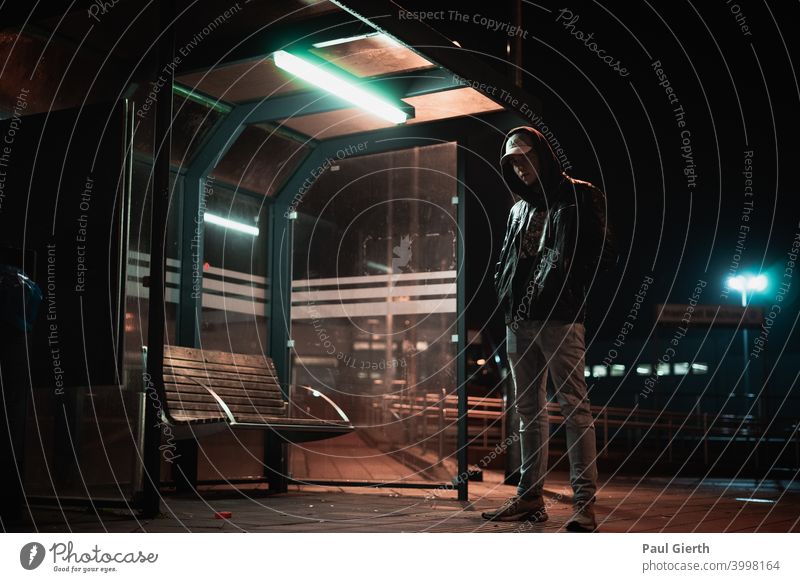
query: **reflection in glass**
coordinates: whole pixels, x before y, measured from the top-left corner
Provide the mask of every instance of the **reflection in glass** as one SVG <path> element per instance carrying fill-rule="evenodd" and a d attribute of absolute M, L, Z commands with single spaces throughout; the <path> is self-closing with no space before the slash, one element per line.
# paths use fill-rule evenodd
<path fill-rule="evenodd" d="M 204 349 L 213 349 L 243 353 L 268 354 L 267 313 L 267 268 L 268 208 L 264 203 L 264 199 L 233 190 L 210 179 L 205 190 L 206 213 L 218 219 L 204 221 L 203 304 L 201 344 Z"/>
<path fill-rule="evenodd" d="M 424 147 L 338 160 L 327 168 L 299 203 L 293 246 L 292 337 L 295 341 L 292 382 L 311 386 L 336 402 L 357 428 L 354 433 L 327 441 L 292 446 L 290 470 L 294 478 L 361 481 L 449 482 L 456 474 L 456 345 L 450 338 L 456 331 L 456 208 L 451 201 L 457 192 L 455 143 Z"/>

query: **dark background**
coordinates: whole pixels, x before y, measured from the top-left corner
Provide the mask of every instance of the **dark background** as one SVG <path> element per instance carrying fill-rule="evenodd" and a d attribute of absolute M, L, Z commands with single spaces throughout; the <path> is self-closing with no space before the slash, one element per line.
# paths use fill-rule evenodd
<path fill-rule="evenodd" d="M 523 2 L 522 79 L 524 88 L 542 101 L 542 115 L 569 155 L 572 177 L 590 181 L 606 192 L 623 254 L 619 268 L 596 282 L 590 302 L 589 326 L 603 337 L 615 336 L 645 275 L 653 274 L 655 282 L 648 295 L 648 310 L 658 303 L 686 303 L 699 279 L 709 282 L 701 303 L 737 305 L 741 295 L 720 296 L 735 252 L 740 223 L 749 226 L 739 271 L 768 272 L 773 282 L 781 277 L 800 217 L 793 167 L 799 149 L 796 143 L 798 87 L 793 61 L 797 56 L 797 41 L 788 24 L 799 20 L 799 6 L 786 3 L 738 2 L 752 36 L 745 36 L 730 8 L 738 4 L 722 2 L 668 3 Z M 473 22 L 465 23 L 447 19 L 429 22 L 470 52 L 470 58 L 481 58 L 512 75 L 506 54 L 512 41 L 502 30 L 495 32 Z M 680 133 L 665 92 L 651 65 L 658 59 L 684 109 L 698 176 L 696 188 L 689 190 L 684 177 Z M 500 244 L 506 211 L 513 202 L 507 191 L 486 172 L 486 191 L 476 192 L 492 218 L 494 245 Z M 593 34 L 598 45 L 619 60 L 631 73 L 623 79 L 555 20 L 562 7 L 579 16 L 574 29 Z M 770 349 L 796 348 L 796 280 L 770 335 Z M 456 2 L 408 2 L 409 9 L 444 9 L 485 16 L 505 23 L 513 20 L 512 2 L 485 3 L 472 9 Z M 484 243 L 470 247 L 469 282 L 485 304 L 492 302 L 491 287 L 483 277 L 488 248 Z M 742 222 L 744 150 L 753 150 L 754 197 L 750 222 Z M 486 221 L 478 204 L 470 206 L 470 234 L 485 242 Z M 769 308 L 777 288 L 774 284 L 751 302 Z M 491 162 L 499 159 L 500 139 L 486 147 Z M 482 314 L 478 308 L 471 313 L 471 326 L 480 326 Z M 503 333 L 494 314 L 491 328 Z"/>

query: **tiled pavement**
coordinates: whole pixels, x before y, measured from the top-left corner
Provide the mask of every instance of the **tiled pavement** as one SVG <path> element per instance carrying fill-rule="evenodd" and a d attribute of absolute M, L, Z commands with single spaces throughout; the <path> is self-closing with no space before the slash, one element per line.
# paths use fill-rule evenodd
<path fill-rule="evenodd" d="M 479 517 L 482 510 L 499 505 L 514 489 L 502 484 L 500 474 L 486 471 L 484 482 L 470 483 L 470 501 L 464 504 L 456 500 L 454 492 L 444 489 L 407 489 L 301 486 L 291 486 L 288 494 L 268 495 L 264 490 L 252 489 L 245 495 L 232 495 L 228 492 L 209 491 L 202 497 L 165 496 L 162 502 L 162 515 L 155 519 L 141 520 L 119 511 L 34 509 L 35 521 L 5 525 L 8 531 L 149 532 L 515 532 L 561 532 L 570 512 L 570 499 L 566 474 L 555 474 L 548 482 L 546 501 L 550 520 L 543 524 L 486 522 Z M 648 479 L 639 483 L 636 478 L 616 477 L 611 483 L 603 483 L 595 509 L 603 532 L 800 532 L 800 488 L 783 483 L 765 482 L 756 490 L 757 482 L 715 480 L 701 483 L 690 479 Z M 231 519 L 214 519 L 215 511 L 231 511 Z"/>

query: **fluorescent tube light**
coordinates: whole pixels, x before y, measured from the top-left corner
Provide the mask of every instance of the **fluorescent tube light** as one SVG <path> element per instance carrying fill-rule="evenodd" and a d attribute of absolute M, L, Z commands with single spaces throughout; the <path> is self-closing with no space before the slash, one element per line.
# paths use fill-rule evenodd
<path fill-rule="evenodd" d="M 388 121 L 397 124 L 405 122 L 408 117 L 406 113 L 388 102 L 335 75 L 319 66 L 300 58 L 285 51 L 275 51 L 274 56 L 275 65 L 300 78 Z"/>
<path fill-rule="evenodd" d="M 241 223 L 222 217 L 206 212 L 205 211 L 204 216 L 205 223 L 206 222 L 214 224 L 236 231 L 255 236 L 259 236 L 259 228 Z"/>

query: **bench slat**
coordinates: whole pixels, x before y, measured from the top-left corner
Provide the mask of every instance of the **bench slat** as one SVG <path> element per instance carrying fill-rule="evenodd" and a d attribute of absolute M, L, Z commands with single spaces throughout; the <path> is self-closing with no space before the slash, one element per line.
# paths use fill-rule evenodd
<path fill-rule="evenodd" d="M 231 403 L 239 405 L 246 404 L 252 406 L 258 406 L 279 407 L 287 403 L 279 398 L 252 398 L 247 394 L 223 394 L 216 390 L 215 393 L 230 406 Z M 207 391 L 173 391 L 168 394 L 168 399 L 205 402 L 210 400 L 216 402 L 216 399 Z"/>
<path fill-rule="evenodd" d="M 259 423 L 257 424 L 265 423 L 277 425 L 295 424 L 312 425 L 317 425 L 346 426 L 347 422 L 339 421 L 326 420 L 303 418 L 271 417 L 265 416 L 243 414 L 238 416 L 235 415 L 238 422 Z"/>
<path fill-rule="evenodd" d="M 232 405 L 226 401 L 226 403 L 234 416 L 237 420 L 240 415 L 254 416 L 258 415 L 269 416 L 282 416 L 285 412 L 285 407 L 257 407 L 242 405 Z M 168 399 L 169 406 L 176 411 L 191 412 L 212 412 L 221 411 L 220 407 L 216 401 L 207 403 L 192 401 L 176 400 Z"/>
<path fill-rule="evenodd" d="M 184 368 L 226 372 L 259 375 L 274 376 L 273 370 L 263 366 L 259 367 L 249 366 L 237 366 L 212 363 L 206 363 L 197 361 L 169 358 L 165 358 L 164 362 L 164 366 L 179 368 Z"/>
<path fill-rule="evenodd" d="M 236 374 L 275 377 L 275 370 L 263 366 L 259 367 L 245 366 L 227 366 L 213 363 L 207 364 L 201 361 L 193 361 L 184 360 L 166 359 L 163 366 L 185 369 L 193 369 L 213 372 L 232 373 Z"/>
<path fill-rule="evenodd" d="M 212 363 L 227 364 L 236 364 L 245 366 L 262 367 L 267 365 L 265 356 L 256 354 L 242 354 L 212 350 L 164 345 L 164 358 L 173 358 Z"/>
<path fill-rule="evenodd" d="M 173 375 L 179 375 L 222 380 L 228 380 L 242 382 L 264 383 L 278 385 L 273 377 L 265 374 L 263 375 L 245 374 L 233 372 L 229 373 L 217 371 L 208 371 L 201 368 L 176 368 L 164 366 L 164 374 Z"/>
<path fill-rule="evenodd" d="M 199 382 L 213 388 L 219 393 L 222 391 L 239 393 L 246 392 L 254 396 L 269 397 L 282 397 L 280 389 L 278 386 L 265 383 L 243 382 L 196 377 Z M 201 390 L 205 390 L 200 384 L 183 375 L 165 375 L 164 378 L 165 383 L 176 386 L 176 389 L 183 389 L 184 386 L 191 387 L 196 387 Z"/>
<path fill-rule="evenodd" d="M 185 412 L 181 410 L 176 410 L 172 412 L 173 419 L 181 421 L 192 421 L 197 420 L 201 421 L 206 420 L 208 421 L 227 420 L 227 416 L 221 411 L 191 411 Z"/>
<path fill-rule="evenodd" d="M 215 391 L 230 408 L 233 405 L 245 405 L 257 407 L 261 407 L 282 408 L 286 403 L 281 399 L 274 398 L 272 399 L 262 398 L 254 399 L 242 394 L 236 395 L 223 394 L 215 390 Z M 168 400 L 172 400 L 186 402 L 216 402 L 212 395 L 205 390 L 202 392 L 176 392 L 168 394 Z"/>

